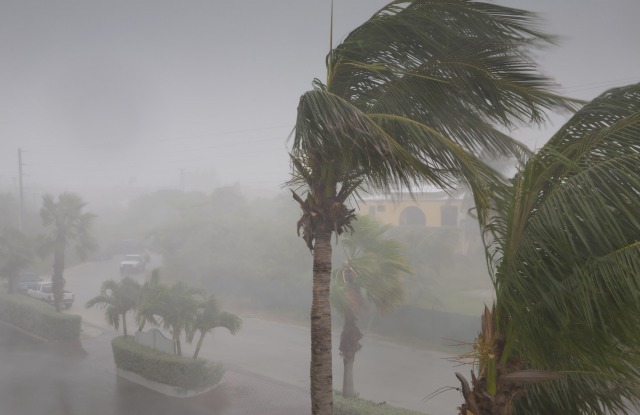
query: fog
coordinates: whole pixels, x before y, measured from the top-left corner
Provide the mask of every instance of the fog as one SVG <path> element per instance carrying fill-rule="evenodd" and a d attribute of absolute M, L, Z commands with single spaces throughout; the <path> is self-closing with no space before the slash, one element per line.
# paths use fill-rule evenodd
<path fill-rule="evenodd" d="M 36 195 L 53 188 L 82 192 L 86 188 L 122 186 L 152 188 L 208 189 L 220 185 L 240 184 L 251 190 L 277 191 L 288 176 L 287 137 L 292 130 L 299 96 L 311 87 L 312 78 L 325 78 L 324 60 L 329 46 L 329 1 L 223 2 L 191 1 L 184 5 L 169 1 L 52 2 L 28 1 L 4 1 L 0 6 L 0 49 L 4 58 L 0 70 L 0 189 L 16 190 L 18 174 L 17 148 L 23 149 L 23 180 L 25 192 Z M 593 1 L 540 1 L 508 0 L 505 4 L 537 11 L 544 17 L 547 31 L 561 37 L 561 46 L 544 51 L 538 58 L 544 70 L 562 85 L 561 91 L 578 98 L 591 99 L 608 87 L 638 81 L 637 26 L 634 19 L 640 8 L 636 0 L 618 0 L 608 3 Z M 386 2 L 345 0 L 335 3 L 334 44 Z M 532 146 L 541 146 L 554 129 L 515 133 Z"/>
<path fill-rule="evenodd" d="M 81 314 L 86 324 L 80 342 L 55 351 L 2 329 L 0 343 L 11 378 L 0 377 L 0 397 L 7 396 L 11 413 L 38 413 L 43 407 L 33 405 L 24 391 L 33 381 L 53 404 L 51 413 L 83 413 L 103 405 L 102 413 L 256 413 L 277 396 L 294 413 L 308 412 L 308 316 L 311 299 L 311 256 L 295 229 L 300 210 L 283 185 L 289 178 L 288 138 L 293 129 L 299 97 L 310 88 L 313 78 L 325 78 L 325 57 L 330 46 L 330 2 L 317 0 L 231 1 L 56 1 L 4 0 L 0 6 L 0 225 L 18 224 L 20 178 L 24 189 L 23 229 L 32 238 L 42 230 L 39 211 L 44 193 L 77 192 L 97 216 L 93 230 L 99 247 L 85 261 L 70 252 L 65 277 L 77 300 L 69 312 Z M 462 348 L 451 345 L 473 341 L 483 305 L 491 301 L 491 286 L 478 240 L 471 237 L 470 250 L 443 250 L 442 240 L 459 237 L 460 232 L 433 230 L 417 235 L 395 229 L 391 234 L 409 247 L 419 237 L 424 251 L 407 250 L 414 273 L 406 278 L 406 303 L 385 317 L 368 312 L 359 317 L 366 337 L 356 359 L 356 386 L 362 397 L 431 414 L 452 413 L 461 399 L 453 373 L 462 370 L 448 359 Z M 220 330 L 206 339 L 202 357 L 224 362 L 229 380 L 205 401 L 184 402 L 155 395 L 138 385 L 117 379 L 108 340 L 117 333 L 105 321 L 102 309 L 84 309 L 84 303 L 99 293 L 101 282 L 121 277 L 117 267 L 124 254 L 151 251 L 153 265 L 135 278 L 142 284 L 156 266 L 167 281 L 180 280 L 219 297 L 225 309 L 241 315 L 246 322 L 236 337 Z M 559 45 L 540 52 L 537 59 L 546 74 L 556 78 L 561 93 L 588 101 L 611 87 L 639 82 L 640 1 L 504 0 L 499 3 L 539 12 L 546 31 L 559 36 Z M 337 0 L 334 9 L 334 44 L 388 2 L 381 0 Z M 550 113 L 551 122 L 546 128 L 524 128 L 510 132 L 532 148 L 539 148 L 568 117 Z M 51 274 L 51 257 L 38 258 L 30 267 L 45 278 Z M 341 357 L 334 351 L 334 389 L 341 386 Z M 19 361 L 48 368 L 46 373 L 22 369 Z M 334 349 L 338 343 L 342 320 L 334 317 Z M 430 400 L 422 399 L 440 388 L 445 390 Z M 96 383 L 91 385 L 78 382 L 74 374 Z M 334 264 L 344 259 L 336 248 Z"/>

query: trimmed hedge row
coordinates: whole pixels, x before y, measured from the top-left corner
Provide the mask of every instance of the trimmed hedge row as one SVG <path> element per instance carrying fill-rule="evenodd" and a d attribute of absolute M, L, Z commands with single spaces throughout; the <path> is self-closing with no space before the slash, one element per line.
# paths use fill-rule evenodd
<path fill-rule="evenodd" d="M 375 403 L 375 402 L 358 398 L 347 399 L 338 394 L 334 394 L 334 415 L 425 415 L 422 413 L 407 409 L 390 406 L 385 403 Z"/>
<path fill-rule="evenodd" d="M 12 294 L 0 293 L 0 319 L 5 321 L 23 330 L 48 340 L 71 340 L 79 338 L 81 329 L 81 316 L 56 312 L 55 307 L 41 301 L 19 294 Z"/>
<path fill-rule="evenodd" d="M 217 384 L 222 378 L 224 371 L 221 363 L 213 363 L 203 359 L 195 360 L 191 357 L 171 355 L 136 343 L 132 336 L 125 337 L 121 336 L 115 338 L 111 341 L 116 367 L 135 373 L 149 380 L 164 384 L 193 390 L 197 390 Z"/>

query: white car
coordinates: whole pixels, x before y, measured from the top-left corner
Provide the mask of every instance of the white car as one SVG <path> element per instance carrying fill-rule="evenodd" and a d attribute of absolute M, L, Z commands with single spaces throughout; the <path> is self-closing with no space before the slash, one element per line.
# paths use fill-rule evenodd
<path fill-rule="evenodd" d="M 143 255 L 135 254 L 127 254 L 123 259 L 120 264 L 120 271 L 121 275 L 136 274 L 144 272 L 146 268 L 146 261 Z"/>

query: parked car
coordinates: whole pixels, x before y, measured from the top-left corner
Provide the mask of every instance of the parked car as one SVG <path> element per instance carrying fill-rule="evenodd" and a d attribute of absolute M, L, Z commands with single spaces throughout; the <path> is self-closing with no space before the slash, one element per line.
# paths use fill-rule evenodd
<path fill-rule="evenodd" d="M 120 264 L 120 272 L 122 275 L 135 274 L 141 273 L 145 271 L 146 267 L 146 261 L 144 255 L 134 254 L 127 254 L 123 259 Z"/>
<path fill-rule="evenodd" d="M 16 292 L 26 293 L 27 290 L 31 288 L 35 288 L 37 284 L 43 280 L 37 273 L 33 272 L 22 272 L 15 278 L 15 286 Z M 6 281 L 5 286 L 8 291 L 11 281 L 10 279 Z"/>
<path fill-rule="evenodd" d="M 50 281 L 46 281 L 44 282 L 38 282 L 34 288 L 27 290 L 27 295 L 32 297 L 46 302 L 52 305 L 55 305 L 55 301 L 53 291 L 53 283 Z M 74 301 L 75 295 L 74 293 L 68 291 L 64 291 L 63 295 L 62 304 L 67 309 L 71 307 Z"/>

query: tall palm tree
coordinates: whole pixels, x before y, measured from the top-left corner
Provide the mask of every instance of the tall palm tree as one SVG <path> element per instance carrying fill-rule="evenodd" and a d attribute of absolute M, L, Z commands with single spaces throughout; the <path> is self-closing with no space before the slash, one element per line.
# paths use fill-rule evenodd
<path fill-rule="evenodd" d="M 41 237 L 41 249 L 45 252 L 53 252 L 54 261 L 52 278 L 55 307 L 59 312 L 65 283 L 63 275 L 65 266 L 65 255 L 67 247 L 71 245 L 75 247 L 79 257 L 84 258 L 89 251 L 95 248 L 95 243 L 90 233 L 91 224 L 95 218 L 94 214 L 84 211 L 86 204 L 76 193 L 61 193 L 56 201 L 53 196 L 48 194 L 43 196 L 43 202 L 40 212 L 45 232 Z"/>
<path fill-rule="evenodd" d="M 640 164 L 640 83 L 607 91 L 577 112 L 525 166 L 515 177 L 487 228 L 489 255 L 496 260 L 490 272 L 497 295 L 493 309 L 484 311 L 482 332 L 472 354 L 479 364 L 470 383 L 458 373 L 466 397 L 460 413 L 501 415 L 515 413 L 548 414 L 600 414 L 627 413 L 628 405 L 640 404 L 640 355 L 637 348 L 640 343 Z"/>
<path fill-rule="evenodd" d="M 108 323 L 118 330 L 121 319 L 122 323 L 124 338 L 128 335 L 127 331 L 126 318 L 127 313 L 134 310 L 138 303 L 141 289 L 141 285 L 136 281 L 130 277 L 125 277 L 119 282 L 112 280 L 107 280 L 102 283 L 99 295 L 87 301 L 85 307 L 88 308 L 96 306 L 105 310 L 105 317 Z"/>
<path fill-rule="evenodd" d="M 15 227 L 5 225 L 0 233 L 0 276 L 7 278 L 8 293 L 15 293 L 20 271 L 25 267 L 31 263 L 33 254 L 31 243 L 27 237 Z"/>
<path fill-rule="evenodd" d="M 331 292 L 331 299 L 335 309 L 343 316 L 344 322 L 339 348 L 343 359 L 343 396 L 351 398 L 356 396 L 354 385 L 353 370 L 355 355 L 361 348 L 360 340 L 363 336 L 357 324 L 358 316 L 365 305 L 365 297 L 373 304 L 378 312 L 387 312 L 393 307 L 401 303 L 404 295 L 403 274 L 412 272 L 403 253 L 403 245 L 394 239 L 390 239 L 385 235 L 392 226 L 383 225 L 367 216 L 361 216 L 354 225 L 354 232 L 343 236 L 339 241 L 344 251 L 345 259 L 341 266 L 335 270 Z"/>
<path fill-rule="evenodd" d="M 538 30 L 536 15 L 521 10 L 465 0 L 392 1 L 350 34 L 327 55 L 327 81 L 314 80 L 314 88 L 300 98 L 291 155 L 292 177 L 289 183 L 302 210 L 302 216 L 297 226 L 313 256 L 313 290 L 311 314 L 311 397 L 313 414 L 332 414 L 331 313 L 329 299 L 331 275 L 331 237 L 350 229 L 354 214 L 346 203 L 365 187 L 387 191 L 393 188 L 411 189 L 427 183 L 448 190 L 461 183 L 471 188 L 482 222 L 485 206 L 496 178 L 496 173 L 476 156 L 480 151 L 521 157 L 527 149 L 502 132 L 499 127 L 511 128 L 520 122 L 543 123 L 547 109 L 574 109 L 574 102 L 552 93 L 553 83 L 539 73 L 529 56 L 532 48 L 551 42 L 552 38 Z"/>
<path fill-rule="evenodd" d="M 192 321 L 188 324 L 187 331 L 187 340 L 190 344 L 195 337 L 196 333 L 200 334 L 193 357 L 196 360 L 206 335 L 214 329 L 220 327 L 228 329 L 231 334 L 235 334 L 240 328 L 242 324 L 242 320 L 238 315 L 220 310 L 216 297 L 212 294 L 201 299 L 198 305 L 198 309 Z"/>

